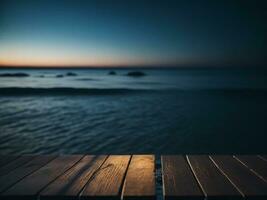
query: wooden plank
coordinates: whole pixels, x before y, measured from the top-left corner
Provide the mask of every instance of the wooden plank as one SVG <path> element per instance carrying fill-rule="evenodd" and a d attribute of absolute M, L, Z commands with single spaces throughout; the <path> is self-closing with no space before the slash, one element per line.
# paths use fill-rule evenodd
<path fill-rule="evenodd" d="M 260 158 L 266 161 L 267 161 L 267 155 L 259 155 Z"/>
<path fill-rule="evenodd" d="M 23 165 L 28 162 L 34 158 L 34 156 L 22 156 L 17 159 L 16 159 L 5 165 L 0 168 L 0 176 L 1 176 L 5 175 L 9 173 L 13 170 Z"/>
<path fill-rule="evenodd" d="M 16 184 L 3 193 L 1 194 L 0 199 L 18 199 L 18 197 L 21 199 L 36 199 L 37 197 L 38 192 L 39 192 L 47 185 L 70 168 L 80 160 L 83 156 L 79 155 L 72 155 L 70 156 L 62 156 L 58 157 L 50 162 L 49 163 L 33 173 L 26 177 Z"/>
<path fill-rule="evenodd" d="M 74 199 L 78 199 L 79 192 L 80 192 L 91 177 L 99 168 L 103 163 L 107 157 L 108 156 L 86 156 L 81 160 L 73 167 L 57 179 L 46 188 L 40 194 L 40 199 Z"/>
<path fill-rule="evenodd" d="M 79 199 L 116 199 L 120 200 L 121 194 L 120 194 L 123 183 L 123 180 L 125 176 L 126 172 L 131 156 L 125 155 L 116 156 L 109 156 L 107 160 L 105 162 L 89 181 L 87 185 L 85 187 Z"/>
<path fill-rule="evenodd" d="M 22 166 L 15 169 L 9 173 L 0 177 L 0 192 L 2 192 L 4 191 L 13 185 L 26 176 L 30 174 L 40 168 L 47 163 L 56 157 L 57 156 L 36 156 L 35 158 L 23 165 Z"/>
<path fill-rule="evenodd" d="M 256 174 L 259 176 L 267 182 L 267 162 L 261 159 L 257 156 L 249 155 L 237 155 L 234 157 L 240 161 L 251 170 Z"/>
<path fill-rule="evenodd" d="M 253 198 L 260 199 L 258 198 L 266 199 L 267 197 L 267 185 L 263 180 L 258 177 L 242 164 L 235 159 L 231 156 L 225 156 L 221 155 L 221 156 L 217 155 L 217 156 L 213 155 L 215 156 L 211 156 L 211 158 L 221 170 L 232 182 L 232 183 L 236 185 L 246 198 L 251 199 L 255 199 Z"/>
<path fill-rule="evenodd" d="M 147 200 L 156 199 L 155 188 L 155 159 L 154 155 L 134 155 L 131 160 L 127 173 L 123 190 L 123 199 L 143 199 Z"/>
<path fill-rule="evenodd" d="M 206 198 L 211 199 L 217 199 L 223 196 L 224 199 L 243 199 L 242 195 L 241 195 L 231 182 L 223 175 L 209 158 L 208 156 L 204 155 L 189 155 L 191 156 L 187 156 L 188 160 L 196 178 L 205 194 Z"/>
<path fill-rule="evenodd" d="M 0 158 L 0 167 L 4 166 L 5 165 L 18 158 L 20 156 L 15 156 L 1 155 Z"/>
<path fill-rule="evenodd" d="M 162 156 L 161 158 L 162 164 L 163 186 L 163 192 L 164 198 L 165 200 L 169 200 L 192 199 L 204 199 L 204 196 L 195 178 L 194 177 L 190 168 L 184 157 L 180 156 Z"/>

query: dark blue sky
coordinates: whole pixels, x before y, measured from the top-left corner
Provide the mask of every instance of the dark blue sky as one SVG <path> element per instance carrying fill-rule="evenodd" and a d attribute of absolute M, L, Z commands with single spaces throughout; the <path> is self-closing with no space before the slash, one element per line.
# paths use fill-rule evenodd
<path fill-rule="evenodd" d="M 175 0 L 171 1 L 117 0 L 66 0 L 62 1 L 56 0 L 0 0 L 0 65 L 89 65 L 93 66 L 108 65 L 154 65 L 195 66 L 267 66 L 267 4 L 264 0 L 260 1 L 254 0 Z"/>

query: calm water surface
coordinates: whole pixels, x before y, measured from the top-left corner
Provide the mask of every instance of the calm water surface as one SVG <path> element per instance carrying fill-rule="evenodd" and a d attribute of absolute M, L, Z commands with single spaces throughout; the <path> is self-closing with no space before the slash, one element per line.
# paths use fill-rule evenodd
<path fill-rule="evenodd" d="M 189 153 L 267 153 L 266 143 L 267 125 L 267 74 L 265 70 L 213 69 L 178 69 L 174 70 L 143 69 L 147 76 L 137 78 L 124 76 L 130 70 L 120 70 L 116 69 L 117 75 L 108 75 L 109 69 L 75 70 L 71 69 L 51 70 L 19 70 L 0 70 L 0 74 L 7 73 L 24 72 L 31 76 L 22 78 L 14 77 L 0 77 L 0 154 L 17 154 L 34 153 L 38 154 L 53 153 L 60 153 L 64 154 L 77 153 L 106 154 L 147 153 L 166 154 Z M 68 71 L 75 72 L 78 76 L 64 76 Z M 60 74 L 64 75 L 63 79 L 55 77 Z"/>

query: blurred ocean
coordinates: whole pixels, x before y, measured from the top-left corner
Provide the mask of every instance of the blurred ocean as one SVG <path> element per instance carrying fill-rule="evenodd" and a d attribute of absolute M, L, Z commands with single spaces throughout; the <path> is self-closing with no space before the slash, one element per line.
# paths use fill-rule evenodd
<path fill-rule="evenodd" d="M 99 154 L 151 153 L 160 154 L 201 153 L 267 153 L 266 141 L 267 137 L 267 71 L 263 69 L 206 69 L 201 69 L 61 69 L 0 69 L 0 75 L 0 154 L 23 154 L 28 153 L 41 154 L 54 153 L 67 154 L 76 153 Z M 137 77 L 125 76 L 128 72 L 138 70 L 145 72 L 147 76 Z M 1 75 L 7 73 L 27 73 L 29 77 L 6 77 Z M 112 70 L 116 71 L 117 75 L 107 75 Z M 77 76 L 65 76 L 69 72 L 73 72 Z"/>

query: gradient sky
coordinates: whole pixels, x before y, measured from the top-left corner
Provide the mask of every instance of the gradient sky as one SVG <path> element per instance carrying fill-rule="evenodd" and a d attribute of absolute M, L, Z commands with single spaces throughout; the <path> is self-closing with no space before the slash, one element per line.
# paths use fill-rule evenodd
<path fill-rule="evenodd" d="M 155 66 L 188 66 L 267 66 L 267 5 L 266 1 L 248 0 L 180 0 L 167 1 L 123 0 L 61 0 L 0 0 L 0 65 L 15 65 L 48 66 L 68 65 L 91 66 L 133 66 L 142 65 Z"/>

